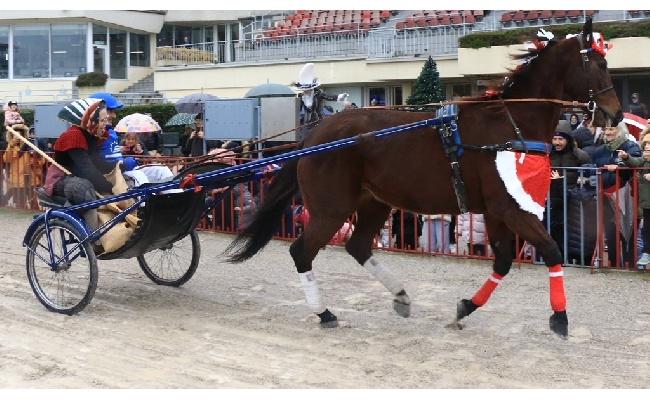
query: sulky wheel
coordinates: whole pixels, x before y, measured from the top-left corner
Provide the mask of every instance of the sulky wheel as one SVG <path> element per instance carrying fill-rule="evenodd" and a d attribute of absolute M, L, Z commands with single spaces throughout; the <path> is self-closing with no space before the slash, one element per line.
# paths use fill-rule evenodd
<path fill-rule="evenodd" d="M 83 245 L 78 244 L 84 239 L 77 228 L 67 221 L 60 219 L 49 220 L 48 231 L 44 223 L 37 227 L 27 243 L 28 247 L 26 261 L 27 275 L 31 286 L 37 298 L 49 311 L 70 315 L 76 314 L 85 308 L 92 298 L 96 290 L 98 278 L 97 260 L 91 245 L 87 240 Z"/>
<path fill-rule="evenodd" d="M 140 266 L 147 277 L 157 284 L 169 286 L 180 286 L 189 280 L 195 272 L 198 266 L 200 255 L 200 244 L 198 235 L 196 231 L 194 231 L 177 241 L 146 253 L 137 257 Z"/>

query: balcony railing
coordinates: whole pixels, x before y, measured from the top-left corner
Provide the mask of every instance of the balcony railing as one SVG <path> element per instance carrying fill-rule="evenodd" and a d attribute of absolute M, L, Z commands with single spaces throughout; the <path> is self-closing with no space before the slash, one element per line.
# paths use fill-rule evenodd
<path fill-rule="evenodd" d="M 370 30 L 357 29 L 332 33 L 318 33 L 286 35 L 269 38 L 260 35 L 253 39 L 230 42 L 216 42 L 202 43 L 189 46 L 158 47 L 156 53 L 158 67 L 163 67 L 240 62 L 258 62 L 308 58 L 343 57 L 389 58 L 405 56 L 434 55 L 452 55 L 457 53 L 459 37 L 472 32 L 472 27 L 453 27 L 449 26 L 435 29 L 411 29 L 397 30 L 393 28 Z"/>

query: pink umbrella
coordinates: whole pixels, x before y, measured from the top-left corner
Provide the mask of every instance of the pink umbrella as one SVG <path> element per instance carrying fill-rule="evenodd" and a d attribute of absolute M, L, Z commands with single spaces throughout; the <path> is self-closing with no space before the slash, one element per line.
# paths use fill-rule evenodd
<path fill-rule="evenodd" d="M 123 117 L 114 128 L 115 131 L 121 133 L 143 133 L 160 132 L 162 129 L 158 123 L 148 115 L 138 113 L 134 113 Z"/>
<path fill-rule="evenodd" d="M 629 131 L 638 141 L 640 133 L 648 124 L 648 120 L 631 113 L 623 113 L 624 117 L 623 122 L 625 122 Z"/>

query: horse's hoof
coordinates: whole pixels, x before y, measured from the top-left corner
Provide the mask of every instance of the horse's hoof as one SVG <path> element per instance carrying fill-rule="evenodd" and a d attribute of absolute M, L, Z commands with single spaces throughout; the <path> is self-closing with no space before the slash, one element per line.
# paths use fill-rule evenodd
<path fill-rule="evenodd" d="M 405 318 L 410 317 L 410 304 L 411 304 L 409 296 L 407 295 L 405 291 L 400 291 L 393 301 L 393 307 L 397 314 Z"/>
<path fill-rule="evenodd" d="M 339 326 L 339 324 L 336 316 L 326 309 L 323 313 L 319 314 L 316 314 L 321 318 L 320 325 L 323 328 L 335 328 Z"/>
<path fill-rule="evenodd" d="M 561 338 L 567 340 L 568 338 L 568 319 L 566 314 L 566 310 L 561 312 L 556 312 L 550 317 L 549 321 L 550 329 L 557 335 Z"/>
<path fill-rule="evenodd" d="M 461 299 L 457 304 L 457 310 L 456 321 L 459 321 L 464 318 L 468 316 L 474 311 L 477 309 L 477 306 L 472 303 L 471 300 L 463 299 Z"/>

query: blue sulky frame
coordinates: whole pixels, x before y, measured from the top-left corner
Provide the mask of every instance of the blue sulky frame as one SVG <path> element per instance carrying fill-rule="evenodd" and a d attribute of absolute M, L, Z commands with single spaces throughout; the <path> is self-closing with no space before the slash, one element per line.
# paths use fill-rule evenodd
<path fill-rule="evenodd" d="M 355 136 L 233 166 L 219 163 L 204 163 L 187 169 L 170 181 L 150 184 L 131 189 L 125 193 L 106 197 L 77 205 L 56 207 L 36 216 L 28 228 L 23 240 L 23 246 L 27 248 L 27 275 L 33 290 L 40 302 L 51 311 L 71 315 L 80 311 L 87 305 L 94 294 L 97 283 L 97 259 L 126 259 L 136 257 L 145 274 L 158 285 L 179 286 L 189 280 L 197 268 L 200 255 L 200 242 L 195 229 L 201 219 L 217 204 L 225 198 L 236 184 L 259 180 L 268 176 L 263 167 L 355 145 L 366 141 L 415 130 L 429 126 L 453 123 L 455 116 L 444 116 L 361 134 Z M 131 237 L 120 249 L 97 256 L 91 244 L 126 219 L 137 208 L 140 218 Z M 80 216 L 84 211 L 128 199 L 136 201 L 92 232 Z M 189 263 L 189 267 L 167 266 L 154 266 L 147 256 L 156 255 L 155 263 L 163 263 L 168 261 Z M 210 204 L 206 204 L 206 190 L 226 187 L 225 191 L 216 196 Z M 182 193 L 159 194 L 163 191 L 182 188 Z M 182 255 L 162 253 L 177 250 L 186 251 Z M 85 263 L 89 265 L 79 270 L 78 265 Z"/>

